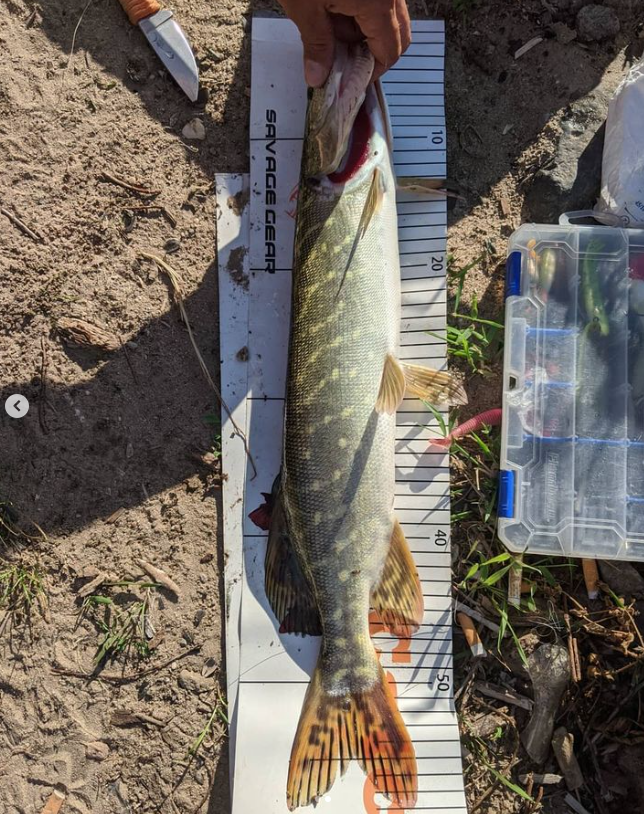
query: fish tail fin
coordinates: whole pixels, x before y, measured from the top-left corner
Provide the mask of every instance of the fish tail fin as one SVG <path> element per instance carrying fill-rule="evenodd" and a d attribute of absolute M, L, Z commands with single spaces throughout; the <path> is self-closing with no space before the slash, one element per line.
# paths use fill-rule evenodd
<path fill-rule="evenodd" d="M 390 799 L 394 806 L 404 809 L 415 807 L 418 785 L 416 760 L 414 748 L 382 668 L 378 664 L 378 680 L 370 688 L 345 695 L 330 694 L 322 687 L 320 662 L 319 662 L 306 695 L 291 754 L 287 784 L 287 803 L 290 811 L 314 803 L 330 789 L 336 778 L 339 768 L 341 775 L 345 773 L 351 760 L 356 760 L 371 780 L 376 790 Z"/>

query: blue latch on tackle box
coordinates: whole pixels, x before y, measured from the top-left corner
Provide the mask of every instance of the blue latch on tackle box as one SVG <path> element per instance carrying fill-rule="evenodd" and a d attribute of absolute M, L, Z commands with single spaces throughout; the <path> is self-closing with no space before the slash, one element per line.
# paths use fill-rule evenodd
<path fill-rule="evenodd" d="M 506 275 L 506 318 L 499 524 L 499 535 L 511 551 L 554 555 L 644 560 L 644 231 L 597 225 L 581 226 L 563 222 L 559 225 L 524 225 L 510 239 Z"/>

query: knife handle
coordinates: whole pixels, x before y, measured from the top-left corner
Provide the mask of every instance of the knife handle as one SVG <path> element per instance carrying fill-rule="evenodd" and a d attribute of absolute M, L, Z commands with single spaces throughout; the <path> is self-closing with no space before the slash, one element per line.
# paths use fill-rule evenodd
<path fill-rule="evenodd" d="M 141 20 L 146 18 L 159 11 L 161 7 L 157 0 L 119 0 L 130 21 L 133 25 L 137 25 Z"/>

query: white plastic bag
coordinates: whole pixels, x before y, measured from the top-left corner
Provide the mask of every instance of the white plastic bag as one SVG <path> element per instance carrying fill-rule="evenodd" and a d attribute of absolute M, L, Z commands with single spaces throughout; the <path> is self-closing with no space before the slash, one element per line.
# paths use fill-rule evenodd
<path fill-rule="evenodd" d="M 644 224 L 644 61 L 636 64 L 618 87 L 609 106 L 604 145 L 602 168 L 602 185 L 600 198 L 596 206 L 596 212 L 617 215 L 625 227 L 641 228 Z"/>

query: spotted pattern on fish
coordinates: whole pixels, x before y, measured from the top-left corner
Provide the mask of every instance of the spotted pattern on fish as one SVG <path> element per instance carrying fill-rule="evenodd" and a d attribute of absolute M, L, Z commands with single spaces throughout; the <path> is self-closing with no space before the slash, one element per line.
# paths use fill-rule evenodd
<path fill-rule="evenodd" d="M 293 287 L 293 302 L 286 412 L 283 483 L 285 509 L 293 542 L 316 597 L 324 636 L 322 650 L 324 688 L 335 695 L 368 688 L 378 680 L 379 669 L 368 627 L 370 595 L 382 572 L 393 528 L 395 419 L 374 411 L 386 356 L 397 352 L 400 306 L 394 179 L 387 151 L 372 163 L 381 171 L 385 190 L 384 202 L 371 220 L 346 269 L 372 180 L 368 174 L 361 184 L 329 194 L 305 183 L 299 195 Z"/>

